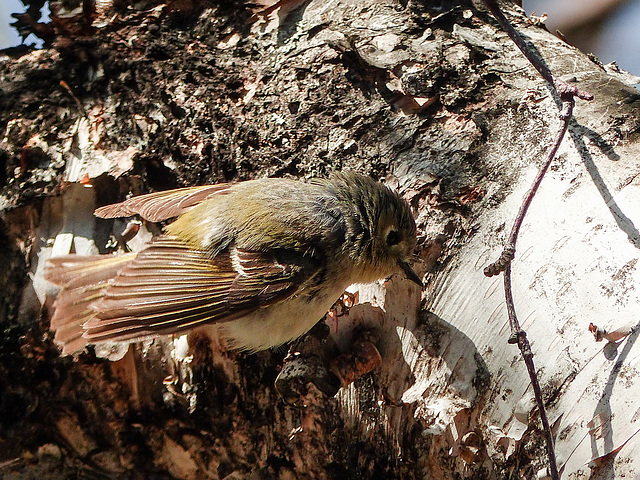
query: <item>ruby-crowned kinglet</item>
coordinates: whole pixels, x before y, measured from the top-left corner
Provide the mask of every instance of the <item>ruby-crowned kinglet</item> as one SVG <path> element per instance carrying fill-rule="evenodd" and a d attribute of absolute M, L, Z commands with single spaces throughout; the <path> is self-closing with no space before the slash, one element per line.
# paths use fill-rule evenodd
<path fill-rule="evenodd" d="M 216 325 L 233 348 L 255 351 L 283 344 L 304 334 L 323 316 L 350 284 L 372 282 L 402 270 L 410 280 L 421 285 L 421 280 L 407 263 L 416 243 L 416 226 L 408 204 L 395 192 L 368 177 L 354 173 L 335 173 L 328 179 L 307 183 L 285 179 L 263 179 L 237 183 L 184 188 L 134 197 L 124 202 L 96 209 L 97 217 L 113 218 L 137 214 L 152 222 L 179 216 L 140 252 L 119 255 L 67 256 L 51 259 L 45 277 L 62 288 L 55 302 L 51 328 L 56 331 L 55 339 L 65 354 L 82 350 L 86 345 L 109 341 L 131 341 L 157 335 L 179 333 L 206 325 Z"/>

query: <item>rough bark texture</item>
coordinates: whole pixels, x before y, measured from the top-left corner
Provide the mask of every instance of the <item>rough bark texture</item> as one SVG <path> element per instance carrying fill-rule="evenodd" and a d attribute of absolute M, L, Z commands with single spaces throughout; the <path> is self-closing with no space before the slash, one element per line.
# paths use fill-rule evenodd
<path fill-rule="evenodd" d="M 481 269 L 497 256 L 528 180 L 553 139 L 558 101 L 488 15 L 463 2 L 395 2 L 391 0 L 286 1 L 269 16 L 238 2 L 141 2 L 135 10 L 121 2 L 99 2 L 99 15 L 54 16 L 55 29 L 40 27 L 49 43 L 44 50 L 7 52 L 0 59 L 0 178 L 2 207 L 0 273 L 0 471 L 5 478 L 324 478 L 533 478 L 544 465 L 544 450 L 525 370 L 517 350 L 509 344 L 500 282 L 483 278 Z M 359 303 L 344 317 L 330 319 L 332 346 L 347 351 L 355 326 L 376 327 L 384 365 L 328 399 L 311 386 L 298 406 L 287 406 L 273 388 L 285 351 L 247 355 L 228 352 L 200 337 L 161 341 L 136 346 L 114 363 L 86 353 L 77 360 L 59 357 L 48 329 L 49 288 L 41 278 L 43 263 L 52 253 L 112 251 L 122 224 L 92 219 L 92 209 L 136 193 L 187 185 L 270 176 L 312 177 L 343 168 L 366 172 L 400 189 L 414 205 L 421 234 L 418 255 L 428 283 L 422 295 L 401 278 L 358 289 Z M 591 104 L 579 101 L 569 135 L 523 230 L 514 267 L 514 289 L 523 327 L 528 330 L 557 436 L 557 448 L 565 478 L 612 478 L 640 471 L 637 390 L 633 385 L 638 357 L 637 331 L 601 352 L 586 329 L 590 321 L 612 329 L 637 324 L 640 168 L 638 164 L 639 94 L 597 63 L 525 20 L 515 6 L 507 11 L 556 73 L 597 96 Z"/>

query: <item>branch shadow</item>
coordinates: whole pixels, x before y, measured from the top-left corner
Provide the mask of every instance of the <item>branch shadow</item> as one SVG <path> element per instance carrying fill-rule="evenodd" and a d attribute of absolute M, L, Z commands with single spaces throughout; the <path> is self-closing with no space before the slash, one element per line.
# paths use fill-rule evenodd
<path fill-rule="evenodd" d="M 616 161 L 620 159 L 613 146 L 598 133 L 591 129 L 578 123 L 575 117 L 570 120 L 569 131 L 570 135 L 594 184 L 598 190 L 618 226 L 626 235 L 635 248 L 640 249 L 640 233 L 634 223 L 621 209 L 599 171 L 584 139 L 585 136 L 590 139 L 597 148 L 611 161 Z M 516 29 L 516 34 L 520 36 L 526 44 L 532 55 L 536 57 L 540 63 L 551 72 L 542 55 L 531 39 L 520 31 Z M 562 101 L 554 87 L 545 81 L 545 85 L 557 106 L 560 112 L 562 109 Z"/>
<path fill-rule="evenodd" d="M 604 139 L 599 133 L 581 124 L 573 117 L 570 121 L 568 130 L 572 140 L 591 179 L 605 203 L 618 227 L 624 232 L 631 243 L 636 249 L 640 249 L 640 233 L 634 223 L 624 212 L 615 200 L 614 196 L 604 180 L 584 139 L 586 136 L 610 161 L 616 161 L 620 159 L 613 146 Z M 613 344 L 613 351 L 604 352 L 607 358 L 615 359 L 604 388 L 593 413 L 589 433 L 591 442 L 592 460 L 598 459 L 610 453 L 616 454 L 611 423 L 612 413 L 610 403 L 614 386 L 624 363 L 640 333 L 640 322 L 638 322 L 633 331 L 627 338 L 621 352 L 616 356 L 617 345 Z M 529 38 L 520 31 L 516 30 L 515 34 L 519 36 L 527 46 L 530 53 L 539 63 L 544 68 L 551 72 L 539 51 Z M 591 478 L 614 478 L 614 472 L 613 462 L 608 460 L 599 465 L 597 472 L 592 472 Z M 544 82 L 560 112 L 562 109 L 562 100 L 558 95 L 554 87 L 548 82 Z"/>
<path fill-rule="evenodd" d="M 616 358 L 618 344 L 611 342 L 605 346 L 604 353 L 607 358 L 614 361 L 610 371 L 603 391 L 593 412 L 592 419 L 598 419 L 595 425 L 589 429 L 589 433 L 591 444 L 592 460 L 605 456 L 617 448 L 614 444 L 613 433 L 611 422 L 613 414 L 610 403 L 611 398 L 613 394 L 613 389 L 622 367 L 629 353 L 636 342 L 640 333 L 640 321 L 633 328 L 631 334 L 624 340 L 624 346 Z M 591 476 L 594 478 L 614 478 L 614 466 L 613 461 L 608 461 L 601 464 L 597 471 L 597 476 Z M 602 443 L 603 451 L 599 451 L 598 439 L 603 438 Z"/>
<path fill-rule="evenodd" d="M 574 143 L 581 157 L 586 169 L 604 201 L 618 227 L 626 234 L 629 240 L 636 248 L 640 249 L 640 233 L 632 221 L 622 210 L 615 200 L 614 197 L 599 171 L 591 154 L 584 140 L 584 136 L 591 139 L 595 139 L 594 143 L 610 160 L 615 161 L 620 158 L 615 152 L 612 146 L 602 139 L 600 135 L 584 126 L 580 125 L 574 118 L 571 122 L 569 132 Z"/>

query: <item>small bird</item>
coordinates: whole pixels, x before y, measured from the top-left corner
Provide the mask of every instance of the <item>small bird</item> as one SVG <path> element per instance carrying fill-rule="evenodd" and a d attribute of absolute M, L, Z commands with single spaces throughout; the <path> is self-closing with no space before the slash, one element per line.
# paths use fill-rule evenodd
<path fill-rule="evenodd" d="M 134 341 L 166 334 L 179 334 L 206 325 L 215 325 L 226 339 L 230 348 L 257 351 L 284 344 L 301 336 L 317 323 L 351 284 L 372 282 L 400 271 L 421 287 L 421 279 L 407 263 L 416 244 L 416 226 L 409 205 L 394 191 L 366 176 L 351 172 L 342 172 L 306 183 L 288 179 L 267 178 L 236 183 L 189 187 L 137 196 L 120 203 L 99 208 L 94 213 L 103 219 L 136 215 L 153 222 L 179 217 L 171 223 L 140 252 L 117 255 L 65 256 L 50 259 L 44 278 L 62 287 L 54 304 L 51 327 L 64 355 L 79 352 L 88 344 L 116 341 Z"/>

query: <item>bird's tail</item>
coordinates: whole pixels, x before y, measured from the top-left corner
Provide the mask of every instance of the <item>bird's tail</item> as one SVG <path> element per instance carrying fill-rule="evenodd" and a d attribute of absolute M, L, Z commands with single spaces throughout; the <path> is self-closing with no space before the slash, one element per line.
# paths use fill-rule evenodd
<path fill-rule="evenodd" d="M 88 256 L 68 255 L 54 258 L 48 261 L 45 271 L 45 279 L 62 287 L 53 305 L 54 311 L 51 321 L 50 328 L 55 331 L 54 342 L 62 347 L 62 354 L 72 354 L 83 350 L 86 345 L 86 340 L 83 336 L 83 325 L 94 316 L 95 312 L 91 307 L 92 303 L 103 296 L 103 291 L 122 268 L 136 258 L 137 252 L 121 255 L 100 255 Z"/>

